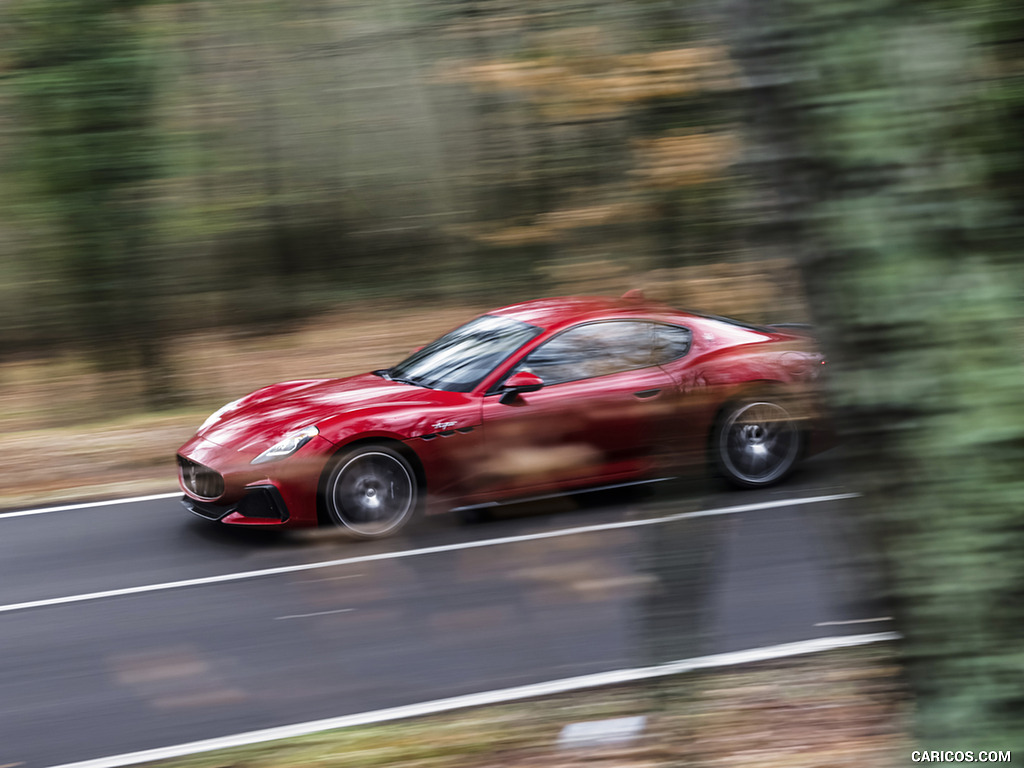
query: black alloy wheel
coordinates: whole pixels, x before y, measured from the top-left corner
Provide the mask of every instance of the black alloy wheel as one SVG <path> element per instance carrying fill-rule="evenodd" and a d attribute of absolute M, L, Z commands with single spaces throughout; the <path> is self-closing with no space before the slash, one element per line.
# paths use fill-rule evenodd
<path fill-rule="evenodd" d="M 324 487 L 324 504 L 331 521 L 354 536 L 363 539 L 383 538 L 395 534 L 410 521 L 416 510 L 418 499 L 418 485 L 412 465 L 399 453 L 385 446 L 369 446 L 348 453 L 336 460 Z"/>
<path fill-rule="evenodd" d="M 766 398 L 738 403 L 727 409 L 718 423 L 713 440 L 714 457 L 719 470 L 726 480 L 737 486 L 748 488 L 764 487 L 781 481 L 793 470 L 800 457 L 803 441 L 803 433 L 798 423 L 784 407 Z"/>

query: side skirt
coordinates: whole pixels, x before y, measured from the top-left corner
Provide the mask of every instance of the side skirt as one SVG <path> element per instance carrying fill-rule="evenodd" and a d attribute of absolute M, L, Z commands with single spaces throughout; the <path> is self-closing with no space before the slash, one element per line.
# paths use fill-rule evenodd
<path fill-rule="evenodd" d="M 649 479 L 575 489 L 568 491 L 558 492 L 527 497 L 518 497 L 500 501 L 490 501 L 478 504 L 469 505 L 453 508 L 449 511 L 458 513 L 518 504 L 529 503 L 551 499 L 610 490 L 634 486 L 647 485 L 674 480 L 676 477 L 662 477 Z"/>

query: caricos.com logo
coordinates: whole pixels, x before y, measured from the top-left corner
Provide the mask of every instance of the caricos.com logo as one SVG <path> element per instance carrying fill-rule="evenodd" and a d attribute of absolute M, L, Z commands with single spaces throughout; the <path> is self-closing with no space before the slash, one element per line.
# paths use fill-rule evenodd
<path fill-rule="evenodd" d="M 1011 751 L 981 750 L 983 751 L 955 750 L 916 750 L 911 753 L 911 760 L 916 763 L 962 763 L 985 762 L 996 763 L 1000 762 L 1007 763 L 1011 762 Z"/>

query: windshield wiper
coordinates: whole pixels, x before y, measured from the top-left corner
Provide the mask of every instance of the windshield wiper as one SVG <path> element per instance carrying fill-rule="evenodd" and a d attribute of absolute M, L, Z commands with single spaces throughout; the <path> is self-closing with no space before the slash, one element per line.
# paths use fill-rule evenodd
<path fill-rule="evenodd" d="M 388 379 L 391 381 L 429 389 L 433 388 L 419 381 L 411 379 L 403 378 L 396 378 L 389 375 Z"/>
<path fill-rule="evenodd" d="M 393 377 L 391 374 L 391 369 L 381 369 L 372 372 L 373 374 L 392 382 L 405 384 L 430 389 L 434 388 L 416 380 L 398 377 Z"/>

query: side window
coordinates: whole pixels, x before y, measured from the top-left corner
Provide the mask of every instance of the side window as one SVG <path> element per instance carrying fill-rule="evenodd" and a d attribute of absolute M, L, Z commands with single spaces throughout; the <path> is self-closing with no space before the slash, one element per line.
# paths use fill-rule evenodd
<path fill-rule="evenodd" d="M 653 328 L 653 350 L 654 362 L 660 365 L 682 357 L 688 353 L 692 340 L 692 333 L 689 329 L 678 326 L 656 324 Z"/>
<path fill-rule="evenodd" d="M 517 369 L 535 373 L 548 385 L 601 376 L 655 364 L 651 347 L 652 340 L 650 324 L 630 321 L 608 321 L 585 324 L 565 331 L 544 344 L 527 356 Z"/>

